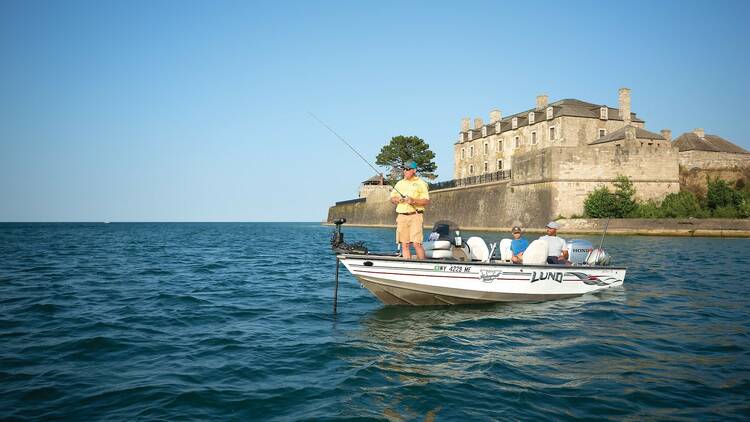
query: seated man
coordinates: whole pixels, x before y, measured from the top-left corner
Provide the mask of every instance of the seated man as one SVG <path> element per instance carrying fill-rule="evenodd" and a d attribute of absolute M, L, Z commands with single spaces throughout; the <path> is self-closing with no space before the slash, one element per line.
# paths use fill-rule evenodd
<path fill-rule="evenodd" d="M 548 244 L 548 255 L 547 264 L 557 264 L 570 265 L 570 262 L 567 260 L 568 254 L 567 244 L 565 240 L 557 236 L 557 231 L 560 227 L 558 223 L 551 221 L 546 226 L 547 235 L 540 237 L 540 239 L 546 240 Z"/>
<path fill-rule="evenodd" d="M 520 227 L 517 226 L 512 228 L 513 239 L 510 246 L 512 253 L 511 261 L 516 264 L 522 264 L 523 254 L 529 244 L 527 240 L 522 237 L 522 233 Z"/>

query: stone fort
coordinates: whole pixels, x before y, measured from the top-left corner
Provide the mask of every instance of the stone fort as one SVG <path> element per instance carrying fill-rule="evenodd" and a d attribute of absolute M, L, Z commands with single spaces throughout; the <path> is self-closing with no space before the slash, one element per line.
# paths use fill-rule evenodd
<path fill-rule="evenodd" d="M 620 174 L 627 177 L 634 183 L 638 200 L 662 200 L 667 194 L 688 188 L 698 192 L 705 187 L 706 176 L 717 176 L 729 181 L 746 180 L 750 177 L 750 153 L 717 135 L 706 134 L 702 128 L 680 135 L 673 142 L 670 129 L 663 129 L 658 133 L 647 130 L 644 120 L 631 111 L 631 90 L 623 88 L 618 91 L 617 108 L 569 98 L 549 103 L 547 94 L 537 96 L 534 108 L 504 117 L 500 110 L 491 110 L 486 125 L 482 118 L 464 119 L 454 147 L 454 183 L 436 185 L 431 192 L 432 202 L 425 224 L 442 219 L 451 219 L 465 227 L 488 228 L 505 228 L 516 224 L 541 227 L 552 218 L 582 216 L 585 197 L 600 185 L 614 188 L 613 183 Z M 359 199 L 340 202 L 329 210 L 328 221 L 343 215 L 356 224 L 393 225 L 393 211 L 386 198 L 391 189 L 376 177 L 363 182 Z"/>

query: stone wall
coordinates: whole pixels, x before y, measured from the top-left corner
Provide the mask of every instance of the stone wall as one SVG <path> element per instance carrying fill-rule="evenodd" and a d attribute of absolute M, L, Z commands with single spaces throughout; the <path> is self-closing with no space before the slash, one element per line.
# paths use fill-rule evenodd
<path fill-rule="evenodd" d="M 699 151 L 685 151 L 679 153 L 679 171 L 680 183 L 683 188 L 698 195 L 705 195 L 707 188 L 707 177 L 719 178 L 733 184 L 740 179 L 746 184 L 750 183 L 750 154 L 742 154 Z"/>

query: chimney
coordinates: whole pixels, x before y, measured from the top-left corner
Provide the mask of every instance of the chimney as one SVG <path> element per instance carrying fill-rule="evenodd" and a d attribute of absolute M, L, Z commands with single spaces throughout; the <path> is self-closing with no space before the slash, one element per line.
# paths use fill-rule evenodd
<path fill-rule="evenodd" d="M 543 94 L 544 95 L 538 95 L 536 98 L 536 110 L 545 110 L 548 105 L 548 96 Z"/>
<path fill-rule="evenodd" d="M 463 118 L 461 124 L 461 132 L 465 132 L 469 131 L 470 127 L 470 119 L 468 118 Z"/>
<path fill-rule="evenodd" d="M 702 128 L 697 128 L 693 130 L 693 134 L 694 133 L 701 138 L 704 138 L 705 136 L 704 129 Z"/>
<path fill-rule="evenodd" d="M 481 129 L 483 126 L 483 119 L 481 118 L 475 118 L 474 121 L 474 129 Z"/>
<path fill-rule="evenodd" d="M 494 109 L 490 111 L 490 121 L 493 125 L 494 124 L 500 121 L 502 117 L 501 111 L 497 109 Z"/>
<path fill-rule="evenodd" d="M 633 126 L 627 126 L 625 130 L 625 139 L 628 140 L 635 140 L 636 138 L 636 128 Z"/>
<path fill-rule="evenodd" d="M 619 88 L 619 109 L 620 117 L 624 122 L 627 125 L 631 124 L 631 104 L 630 89 L 626 88 Z"/>
<path fill-rule="evenodd" d="M 667 140 L 665 141 L 671 142 L 672 138 L 671 131 L 670 129 L 662 129 L 661 131 L 661 135 Z"/>

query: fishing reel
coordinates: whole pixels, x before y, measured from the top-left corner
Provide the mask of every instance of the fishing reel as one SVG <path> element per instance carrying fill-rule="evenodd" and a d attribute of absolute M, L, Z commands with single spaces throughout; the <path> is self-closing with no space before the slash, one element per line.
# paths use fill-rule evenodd
<path fill-rule="evenodd" d="M 352 243 L 346 243 L 344 240 L 344 234 L 341 230 L 341 226 L 346 222 L 346 218 L 339 218 L 333 221 L 336 227 L 331 237 L 331 247 L 336 253 L 357 254 L 368 254 L 368 248 L 364 246 L 364 242 L 360 241 Z"/>

